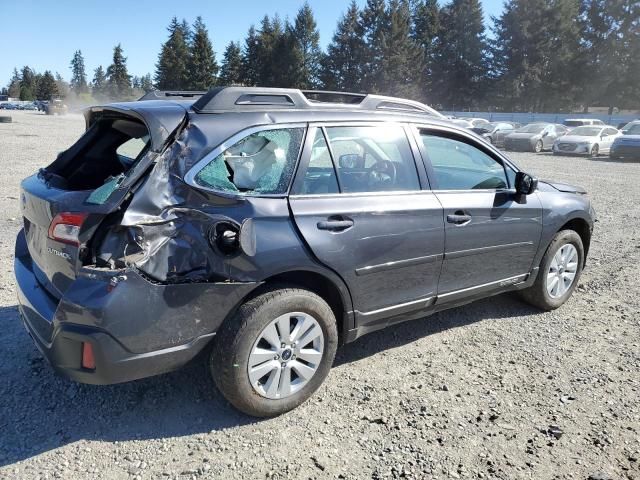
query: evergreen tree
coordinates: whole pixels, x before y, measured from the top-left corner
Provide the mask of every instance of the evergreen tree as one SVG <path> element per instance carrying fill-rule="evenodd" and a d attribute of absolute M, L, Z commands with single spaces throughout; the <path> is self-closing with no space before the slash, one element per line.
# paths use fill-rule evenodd
<path fill-rule="evenodd" d="M 140 78 L 140 87 L 146 94 L 154 89 L 151 74 L 147 74 Z"/>
<path fill-rule="evenodd" d="M 421 81 L 423 95 L 423 99 L 431 99 L 433 87 L 433 73 L 435 53 L 435 44 L 440 28 L 440 21 L 439 8 L 437 0 L 418 0 L 413 4 L 412 15 L 412 36 L 414 40 L 422 49 L 424 62 L 423 67 L 423 73 Z"/>
<path fill-rule="evenodd" d="M 242 52 L 239 43 L 231 42 L 226 46 L 220 71 L 219 84 L 227 86 L 241 84 L 242 82 L 242 72 L 243 68 L 242 57 Z"/>
<path fill-rule="evenodd" d="M 640 90 L 637 86 L 640 73 L 640 3 L 622 0 L 582 0 L 580 19 L 582 41 L 580 63 L 582 67 L 579 77 L 583 79 L 581 96 L 585 107 L 598 103 L 609 107 L 609 114 L 613 112 L 613 107 L 636 106 L 640 105 Z"/>
<path fill-rule="evenodd" d="M 74 55 L 71 61 L 70 67 L 72 71 L 72 76 L 70 84 L 72 90 L 77 94 L 88 93 L 88 88 L 84 60 L 84 59 L 80 50 L 77 50 Z"/>
<path fill-rule="evenodd" d="M 321 77 L 324 88 L 328 90 L 345 91 L 364 91 L 364 76 L 366 47 L 363 29 L 360 19 L 360 12 L 356 1 L 352 0 L 347 11 L 339 21 L 332 40 L 327 49 L 327 54 L 323 57 Z"/>
<path fill-rule="evenodd" d="M 269 85 L 287 88 L 305 88 L 304 67 L 304 60 L 296 38 L 294 28 L 289 22 L 285 22 L 280 32 L 276 31 L 273 40 L 273 46 L 268 67 L 267 67 L 271 74 L 268 79 Z"/>
<path fill-rule="evenodd" d="M 64 98 L 68 96 L 70 91 L 70 87 L 68 82 L 66 82 L 59 72 L 56 72 L 55 77 L 56 87 L 57 85 L 58 95 L 63 98 Z"/>
<path fill-rule="evenodd" d="M 122 48 L 120 44 L 119 44 L 114 47 L 113 59 L 112 63 L 107 69 L 106 75 L 109 94 L 116 99 L 123 99 L 129 97 L 131 94 L 131 77 L 128 73 L 126 63 L 126 57 L 124 57 Z"/>
<path fill-rule="evenodd" d="M 575 103 L 573 99 L 576 93 L 578 66 L 578 51 L 579 31 L 575 21 L 578 5 L 574 0 L 555 0 L 551 2 L 543 0 L 516 0 L 506 5 L 503 13 L 495 22 L 494 32 L 496 39 L 492 52 L 492 70 L 496 75 L 496 92 L 494 96 L 505 108 L 527 111 L 539 111 L 568 109 Z"/>
<path fill-rule="evenodd" d="M 368 0 L 361 14 L 361 22 L 366 42 L 366 48 L 364 70 L 364 83 L 365 89 L 369 92 L 379 92 L 383 81 L 384 38 L 388 31 L 390 23 L 387 9 L 385 4 L 385 0 Z"/>
<path fill-rule="evenodd" d="M 94 97 L 98 98 L 103 96 L 106 94 L 107 84 L 107 80 L 106 75 L 102 66 L 98 66 L 94 71 L 94 76 L 92 82 L 92 93 Z"/>
<path fill-rule="evenodd" d="M 421 79 L 424 69 L 423 53 L 420 47 L 411 36 L 410 8 L 407 0 L 391 0 L 389 6 L 387 14 L 390 21 L 388 32 L 383 36 L 382 67 L 382 74 L 379 81 L 379 88 L 381 92 L 398 96 L 412 98 L 418 98 L 421 94 Z"/>
<path fill-rule="evenodd" d="M 189 28 L 185 21 L 179 23 L 176 17 L 173 17 L 168 28 L 169 34 L 169 38 L 162 46 L 156 66 L 155 80 L 158 89 L 163 90 L 184 90 L 188 88 L 189 82 L 189 76 L 187 70 L 187 64 L 189 57 L 188 38 L 190 34 Z"/>
<path fill-rule="evenodd" d="M 274 67 L 274 52 L 282 34 L 283 36 L 283 26 L 278 14 L 271 20 L 266 14 L 261 21 L 261 27 L 257 35 L 257 72 L 258 76 L 257 81 L 258 85 L 267 87 L 278 86 L 277 78 L 281 74 Z"/>
<path fill-rule="evenodd" d="M 433 86 L 436 97 L 440 103 L 448 108 L 456 106 L 461 107 L 479 106 L 486 88 L 487 60 L 487 45 L 484 29 L 482 8 L 478 0 L 453 0 L 440 10 L 440 28 L 435 47 L 436 51 L 434 61 Z"/>
<path fill-rule="evenodd" d="M 207 90 L 215 85 L 218 72 L 219 69 L 208 33 L 207 29 L 199 15 L 194 24 L 194 29 L 191 43 L 189 47 L 188 70 L 188 84 L 190 89 L 197 90 Z"/>
<path fill-rule="evenodd" d="M 242 56 L 243 56 L 243 66 L 241 72 L 241 83 L 242 83 L 248 86 L 255 86 L 259 83 L 260 75 L 259 73 L 261 60 L 259 56 L 259 44 L 258 35 L 254 25 L 251 25 L 248 31 Z"/>
<path fill-rule="evenodd" d="M 38 83 L 37 90 L 37 99 L 40 100 L 47 101 L 58 96 L 59 94 L 56 82 L 51 72 L 46 70 Z"/>
<path fill-rule="evenodd" d="M 297 50 L 298 64 L 294 66 L 295 72 L 295 82 L 298 87 L 306 89 L 318 87 L 320 83 L 320 62 L 322 57 L 322 53 L 319 44 L 320 37 L 316 22 L 311 8 L 306 1 L 299 10 L 295 19 L 292 34 L 294 38 L 294 46 Z"/>
<path fill-rule="evenodd" d="M 27 66 L 24 66 L 21 72 L 19 84 L 19 96 L 20 100 L 26 101 L 30 101 L 35 99 L 36 87 L 36 79 L 35 74 L 31 68 Z"/>
<path fill-rule="evenodd" d="M 14 67 L 13 73 L 8 85 L 8 93 L 9 97 L 16 98 L 20 97 L 20 89 L 21 77 L 16 67 Z"/>

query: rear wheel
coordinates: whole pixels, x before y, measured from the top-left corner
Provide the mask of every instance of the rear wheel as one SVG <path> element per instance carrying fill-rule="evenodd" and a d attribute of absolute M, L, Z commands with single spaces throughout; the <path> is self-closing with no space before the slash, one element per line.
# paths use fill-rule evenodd
<path fill-rule="evenodd" d="M 540 141 L 537 141 L 534 147 L 534 151 L 535 153 L 539 153 L 542 152 L 543 148 L 543 144 L 542 140 L 538 140 Z"/>
<path fill-rule="evenodd" d="M 297 288 L 276 288 L 261 294 L 240 307 L 237 313 L 225 322 L 218 334 L 210 358 L 210 369 L 215 382 L 221 392 L 234 407 L 250 415 L 262 417 L 279 415 L 296 407 L 308 399 L 322 383 L 328 374 L 335 356 L 338 337 L 335 317 L 329 305 L 319 296 L 309 291 Z"/>
<path fill-rule="evenodd" d="M 599 146 L 600 145 L 596 144 L 592 147 L 590 154 L 593 157 L 597 157 L 599 153 Z"/>
<path fill-rule="evenodd" d="M 554 310 L 566 302 L 573 292 L 579 280 L 584 262 L 584 247 L 580 237 L 574 230 L 564 230 L 557 233 L 550 244 L 541 261 L 538 273 L 534 284 L 530 287 L 521 291 L 521 296 L 529 303 L 543 310 Z"/>

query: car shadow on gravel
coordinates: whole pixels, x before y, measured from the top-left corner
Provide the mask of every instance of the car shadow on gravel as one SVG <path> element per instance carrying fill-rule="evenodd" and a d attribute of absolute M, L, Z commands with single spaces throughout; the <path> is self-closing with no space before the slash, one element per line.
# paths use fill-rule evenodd
<path fill-rule="evenodd" d="M 262 421 L 237 412 L 218 393 L 202 361 L 196 361 L 177 372 L 123 384 L 108 386 L 83 385 L 57 376 L 48 365 L 20 323 L 16 306 L 0 307 L 0 428 L 3 440 L 0 444 L 0 466 L 12 464 L 81 440 L 113 441 L 158 440 L 158 449 L 162 439 L 205 433 L 256 423 Z M 335 364 L 347 364 L 388 349 L 405 345 L 423 337 L 484 320 L 529 315 L 537 311 L 508 295 L 503 295 L 411 322 L 400 324 L 368 335 L 340 349 Z"/>
<path fill-rule="evenodd" d="M 539 310 L 524 303 L 513 292 L 473 302 L 473 303 L 437 313 L 425 318 L 393 325 L 386 328 L 364 336 L 354 342 L 339 349 L 334 365 L 337 366 L 357 361 L 383 351 L 403 346 L 424 337 L 447 330 L 456 328 L 490 319 L 513 318 L 541 313 Z"/>
<path fill-rule="evenodd" d="M 180 371 L 119 385 L 101 386 L 79 384 L 56 375 L 36 348 L 20 322 L 16 306 L 0 307 L 0 429 L 0 467 L 30 458 L 80 440 L 119 441 L 161 439 L 211 432 L 261 421 L 242 414 L 233 409 L 217 391 L 202 361 L 195 361 Z"/>

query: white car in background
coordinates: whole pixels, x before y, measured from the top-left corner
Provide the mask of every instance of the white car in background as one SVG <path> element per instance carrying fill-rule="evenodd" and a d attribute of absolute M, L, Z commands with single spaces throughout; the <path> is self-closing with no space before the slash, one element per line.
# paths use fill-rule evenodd
<path fill-rule="evenodd" d="M 552 152 L 556 155 L 587 155 L 595 157 L 600 154 L 605 154 L 609 152 L 615 139 L 622 135 L 620 131 L 613 127 L 609 126 L 591 125 L 593 126 L 580 126 L 573 129 L 566 135 L 559 138 L 554 142 Z"/>

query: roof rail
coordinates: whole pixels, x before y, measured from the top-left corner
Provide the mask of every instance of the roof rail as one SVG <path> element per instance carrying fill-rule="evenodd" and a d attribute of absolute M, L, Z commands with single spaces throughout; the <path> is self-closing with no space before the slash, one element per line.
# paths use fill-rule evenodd
<path fill-rule="evenodd" d="M 164 91 L 155 90 L 148 92 L 138 99 L 138 101 L 155 100 L 170 100 L 183 98 L 184 99 L 191 99 L 195 97 L 200 97 L 208 93 L 207 91 Z"/>
<path fill-rule="evenodd" d="M 357 93 L 258 87 L 216 87 L 200 97 L 191 107 L 198 113 L 217 113 L 229 111 L 253 111 L 264 110 L 267 105 L 271 109 L 298 109 L 341 108 L 345 109 L 398 111 L 412 113 L 419 113 L 442 118 L 441 114 L 429 106 L 416 101 L 400 98 L 369 94 Z"/>

